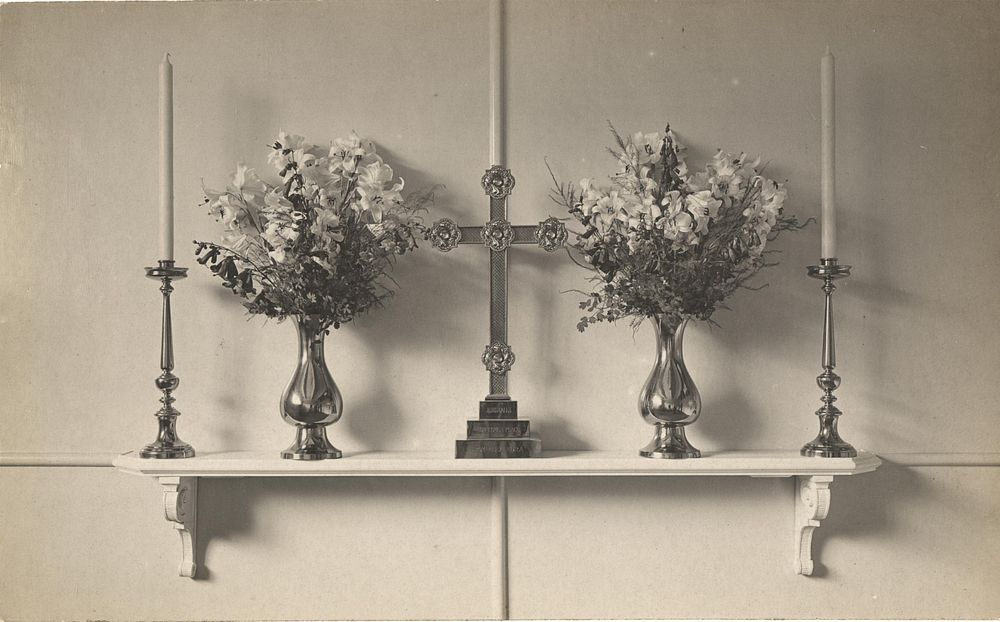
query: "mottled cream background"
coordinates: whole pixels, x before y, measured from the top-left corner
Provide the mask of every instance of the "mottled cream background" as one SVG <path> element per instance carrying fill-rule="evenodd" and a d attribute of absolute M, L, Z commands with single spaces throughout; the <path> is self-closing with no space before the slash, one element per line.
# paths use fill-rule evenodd
<path fill-rule="evenodd" d="M 488 158 L 487 7 L 485 1 L 394 1 L 6 4 L 0 7 L 0 456 L 12 452 L 116 453 L 141 446 L 154 432 L 160 295 L 141 269 L 156 260 L 157 65 L 166 50 L 174 63 L 178 263 L 192 269 L 173 297 L 181 435 L 201 451 L 284 448 L 293 433 L 276 411 L 295 356 L 294 328 L 247 318 L 236 300 L 194 262 L 189 240 L 215 238 L 218 226 L 200 206 L 202 184 L 221 187 L 239 159 L 268 173 L 265 145 L 283 128 L 321 143 L 355 130 L 374 139 L 412 189 L 444 184 L 433 213 L 471 225 L 485 220 L 486 202 L 478 183 Z M 560 211 L 549 199 L 545 160 L 565 180 L 611 173 L 606 121 L 628 131 L 674 127 L 696 164 L 721 147 L 763 154 L 772 177 L 790 180 L 787 208 L 805 219 L 819 212 L 819 58 L 828 43 L 837 57 L 839 253 L 855 272 L 837 291 L 841 431 L 854 445 L 884 454 L 998 452 L 997 402 L 1000 196 L 1000 5 L 994 2 L 629 2 L 508 0 L 508 162 L 518 181 L 510 206 L 512 221 L 528 225 Z M 205 480 L 200 495 L 203 570 L 197 582 L 175 577 L 177 538 L 161 517 L 158 485 L 105 468 L 0 468 L 0 619 L 473 618 L 490 616 L 488 480 Z M 877 473 L 835 481 L 833 510 L 817 536 L 818 577 L 791 573 L 791 490 L 787 480 L 618 478 L 510 480 L 510 604 L 512 617 L 998 617 L 1000 473 L 995 467 L 905 467 L 888 462 Z M 479 356 L 487 337 L 487 251 L 468 245 L 444 256 L 428 248 L 398 264 L 401 289 L 388 308 L 332 335 L 326 351 L 348 411 L 329 436 L 342 449 L 450 450 L 487 387 Z M 804 270 L 819 257 L 818 226 L 780 239 L 781 264 L 760 277 L 766 291 L 739 293 L 718 323 L 689 330 L 685 353 L 704 398 L 704 413 L 688 436 L 702 450 L 796 448 L 815 434 L 822 294 Z M 653 356 L 650 327 L 602 326 L 577 334 L 577 295 L 561 292 L 586 285 L 582 273 L 562 257 L 521 246 L 511 252 L 511 343 L 517 354 L 511 389 L 547 449 L 637 450 L 652 434 L 633 406 Z"/>

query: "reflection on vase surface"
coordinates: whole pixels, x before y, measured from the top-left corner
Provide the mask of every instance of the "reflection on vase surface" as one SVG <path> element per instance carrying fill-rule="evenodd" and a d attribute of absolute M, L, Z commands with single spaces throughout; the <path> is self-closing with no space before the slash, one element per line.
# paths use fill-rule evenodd
<path fill-rule="evenodd" d="M 686 367 L 683 357 L 683 336 L 689 320 L 685 320 L 676 326 L 671 325 L 665 315 L 652 318 L 656 337 L 656 355 L 654 365 L 640 393 L 638 403 L 640 413 L 644 420 L 657 427 L 655 437 L 639 454 L 646 457 L 675 458 L 700 457 L 700 452 L 688 443 L 683 426 L 693 423 L 700 414 L 702 404 L 700 395 Z"/>
<path fill-rule="evenodd" d="M 299 348 L 297 367 L 281 398 L 280 409 L 283 419 L 298 428 L 296 442 L 282 453 L 282 458 L 309 460 L 341 457 L 341 453 L 327 440 L 325 427 L 339 420 L 342 416 L 343 402 L 341 394 L 326 365 L 324 349 L 326 332 L 316 317 L 307 315 L 296 318 Z"/>

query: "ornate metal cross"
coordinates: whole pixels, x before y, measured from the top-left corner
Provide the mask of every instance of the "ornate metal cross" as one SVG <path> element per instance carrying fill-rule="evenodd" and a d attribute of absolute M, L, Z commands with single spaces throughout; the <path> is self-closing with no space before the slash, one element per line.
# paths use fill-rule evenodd
<path fill-rule="evenodd" d="M 508 250 L 511 245 L 534 243 L 548 252 L 554 252 L 563 246 L 567 237 L 565 225 L 553 216 L 535 225 L 511 225 L 507 216 L 508 198 L 514 187 L 515 180 L 510 171 L 501 165 L 493 165 L 483 174 L 482 185 L 490 200 L 489 221 L 482 226 L 460 226 L 450 219 L 440 219 L 433 224 L 430 231 L 432 246 L 445 253 L 462 244 L 483 244 L 490 249 L 490 340 L 481 358 L 489 374 L 489 393 L 480 403 L 479 420 L 468 420 L 467 438 L 456 441 L 456 458 L 492 458 L 535 457 L 541 453 L 541 441 L 530 436 L 529 421 L 517 419 L 517 402 L 508 394 L 508 374 L 515 360 L 514 353 L 507 341 L 508 317 Z"/>

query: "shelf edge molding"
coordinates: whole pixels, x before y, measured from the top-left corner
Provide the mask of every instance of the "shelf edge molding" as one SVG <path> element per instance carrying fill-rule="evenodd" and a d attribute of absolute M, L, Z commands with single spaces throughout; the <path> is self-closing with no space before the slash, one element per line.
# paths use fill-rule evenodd
<path fill-rule="evenodd" d="M 1000 467 L 1000 452 L 880 452 L 879 457 L 885 467 Z M 111 468 L 118 457 L 118 453 L 92 452 L 42 452 L 0 451 L 0 467 L 73 467 L 77 468 L 94 467 Z"/>
<path fill-rule="evenodd" d="M 118 469 L 134 475 L 192 477 L 447 477 L 522 477 L 537 476 L 560 477 L 603 476 L 718 476 L 791 477 L 803 475 L 851 475 L 874 471 L 882 462 L 874 453 L 862 451 L 854 458 L 813 458 L 800 456 L 796 451 L 734 451 L 706 452 L 702 458 L 686 460 L 659 460 L 644 458 L 632 453 L 599 451 L 566 451 L 544 452 L 541 458 L 511 459 L 457 460 L 446 452 L 365 452 L 346 455 L 342 460 L 308 461 L 281 460 L 275 452 L 201 452 L 197 457 L 179 460 L 157 460 L 141 459 L 133 452 L 120 455 L 113 463 Z"/>

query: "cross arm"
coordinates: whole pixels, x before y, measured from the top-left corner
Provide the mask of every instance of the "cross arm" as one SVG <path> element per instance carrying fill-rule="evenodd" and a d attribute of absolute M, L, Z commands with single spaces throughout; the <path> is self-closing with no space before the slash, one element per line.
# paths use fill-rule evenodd
<path fill-rule="evenodd" d="M 459 244 L 483 244 L 482 232 L 483 226 L 459 226 L 460 236 Z"/>
<path fill-rule="evenodd" d="M 556 218 L 550 217 L 534 225 L 513 225 L 505 219 L 493 219 L 481 226 L 460 226 L 451 219 L 443 218 L 434 222 L 430 229 L 429 238 L 433 246 L 443 252 L 447 252 L 462 244 L 482 244 L 497 252 L 502 252 L 514 244 L 534 244 L 549 252 L 553 252 L 565 245 L 567 233 L 564 223 Z"/>
<path fill-rule="evenodd" d="M 530 226 L 526 225 L 512 225 L 513 235 L 512 244 L 527 244 L 525 243 L 537 244 L 536 233 L 540 225 L 534 225 Z"/>
<path fill-rule="evenodd" d="M 510 227 L 513 233 L 511 244 L 539 244 L 535 234 L 539 230 L 539 225 L 511 225 Z M 483 226 L 460 226 L 461 237 L 460 244 L 483 244 Z"/>

